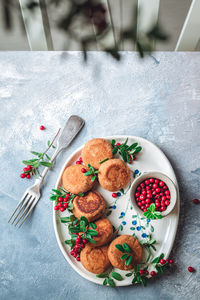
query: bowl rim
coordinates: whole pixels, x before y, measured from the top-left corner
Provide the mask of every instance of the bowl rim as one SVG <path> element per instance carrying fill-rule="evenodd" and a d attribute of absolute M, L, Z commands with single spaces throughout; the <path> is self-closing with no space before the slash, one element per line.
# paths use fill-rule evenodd
<path fill-rule="evenodd" d="M 178 193 L 176 185 L 169 176 L 164 173 L 154 170 L 150 170 L 152 171 L 147 171 L 142 174 L 135 179 L 131 185 L 129 193 L 131 202 L 138 214 L 143 215 L 143 211 L 139 208 L 136 202 L 135 195 L 135 191 L 137 187 L 141 182 L 147 178 L 152 178 L 150 177 L 157 178 L 163 180 L 168 187 L 170 191 L 170 194 L 173 195 L 173 201 L 170 201 L 170 203 L 166 210 L 162 212 L 161 213 L 162 217 L 164 217 L 170 214 L 173 210 L 175 206 L 177 201 Z M 164 179 L 160 178 L 158 177 L 160 176 L 164 177 Z M 156 175 L 151 175 L 154 174 Z"/>

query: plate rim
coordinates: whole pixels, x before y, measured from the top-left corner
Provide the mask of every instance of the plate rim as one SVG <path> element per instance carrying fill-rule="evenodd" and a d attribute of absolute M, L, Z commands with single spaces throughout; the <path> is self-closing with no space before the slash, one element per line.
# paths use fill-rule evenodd
<path fill-rule="evenodd" d="M 175 172 L 171 164 L 171 163 L 165 154 L 157 145 L 143 137 L 128 135 L 114 135 L 110 136 L 99 137 L 97 138 L 110 139 L 108 140 L 120 138 L 121 139 L 126 139 L 126 138 L 142 140 L 142 141 L 147 142 L 153 145 L 168 162 L 170 168 L 174 174 L 175 181 L 174 182 L 177 188 L 177 213 L 174 226 L 175 228 L 173 236 L 171 240 L 172 242 L 165 255 L 167 259 L 172 250 L 174 243 L 176 237 L 179 220 L 180 214 L 180 196 L 179 187 Z M 56 212 L 54 209 L 54 203 L 52 204 L 53 214 L 53 224 L 54 230 L 56 237 L 57 242 L 62 253 L 64 257 L 73 269 L 81 276 L 85 279 L 86 279 L 97 284 L 102 285 L 103 284 L 98 281 L 98 278 L 92 278 L 77 267 L 68 257 L 68 255 L 63 246 L 59 236 L 56 216 Z M 63 166 L 57 177 L 55 188 L 57 189 L 58 185 L 59 185 L 62 174 L 68 162 L 72 159 L 75 154 L 83 148 L 84 144 L 83 144 L 75 150 L 73 152 L 68 158 L 63 165 Z M 123 281 L 118 281 L 116 287 L 127 286 L 133 285 L 131 283 L 127 283 L 123 284 L 122 285 Z M 173 181 L 171 178 L 170 179 Z"/>

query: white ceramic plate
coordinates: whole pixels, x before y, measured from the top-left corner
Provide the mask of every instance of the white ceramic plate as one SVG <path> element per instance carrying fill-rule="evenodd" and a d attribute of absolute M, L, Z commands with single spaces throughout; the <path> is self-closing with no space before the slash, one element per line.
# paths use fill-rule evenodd
<path fill-rule="evenodd" d="M 146 220 L 141 220 L 139 216 L 138 217 L 130 201 L 129 192 L 115 199 L 112 196 L 112 192 L 107 191 L 98 184 L 97 183 L 96 188 L 103 196 L 107 203 L 107 207 L 113 206 L 106 211 L 112 212 L 108 217 L 115 228 L 121 227 L 119 233 L 120 234 L 134 234 L 139 240 L 144 239 L 146 235 L 152 234 L 152 237 L 156 239 L 157 243 L 155 252 L 153 252 L 154 258 L 164 252 L 165 260 L 170 254 L 174 241 L 177 229 L 179 214 L 179 207 L 180 203 L 178 185 L 174 171 L 168 159 L 160 149 L 152 143 L 145 139 L 138 137 L 128 136 L 128 145 L 132 144 L 134 142 L 138 142 L 143 148 L 141 152 L 137 155 L 137 159 L 133 164 L 129 165 L 130 169 L 133 171 L 132 180 L 140 174 L 147 171 L 156 170 L 164 173 L 170 177 L 177 187 L 178 197 L 175 208 L 173 210 L 170 214 L 161 220 L 156 220 L 148 222 Z M 85 278 L 95 283 L 102 284 L 103 279 L 97 277 L 93 274 L 84 269 L 80 262 L 77 262 L 75 258 L 70 255 L 70 247 L 63 242 L 70 237 L 66 225 L 60 222 L 60 216 L 64 217 L 70 215 L 69 211 L 62 212 L 53 210 L 53 219 L 55 232 L 58 244 L 65 258 L 78 273 Z M 56 189 L 60 186 L 61 178 L 64 169 L 74 163 L 80 157 L 83 146 L 82 146 L 70 156 L 64 165 L 60 173 L 56 183 Z M 124 276 L 128 271 L 115 270 L 122 275 L 124 279 L 123 281 L 115 281 L 117 286 L 126 286 L 131 284 L 132 277 L 126 277 Z M 110 141 L 114 139 L 118 142 L 122 143 L 126 141 L 127 136 L 112 136 L 104 138 Z M 154 268 L 149 267 L 150 273 Z"/>

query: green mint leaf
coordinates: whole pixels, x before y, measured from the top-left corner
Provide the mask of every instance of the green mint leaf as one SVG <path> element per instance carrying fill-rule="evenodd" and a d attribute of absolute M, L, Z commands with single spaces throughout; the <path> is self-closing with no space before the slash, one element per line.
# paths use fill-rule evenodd
<path fill-rule="evenodd" d="M 103 282 L 104 287 L 106 284 L 107 286 L 108 280 L 106 277 Z"/>
<path fill-rule="evenodd" d="M 87 238 L 88 242 L 92 244 L 95 244 L 97 242 L 95 240 L 91 238 Z"/>
<path fill-rule="evenodd" d="M 108 277 L 108 274 L 106 273 L 100 273 L 102 274 L 97 274 L 96 277 L 100 278 L 104 278 Z"/>
<path fill-rule="evenodd" d="M 89 223 L 89 225 L 92 229 L 96 229 L 97 227 L 98 226 L 94 223 Z"/>
<path fill-rule="evenodd" d="M 88 171 L 83 174 L 85 176 L 89 176 L 93 174 L 93 172 L 92 171 Z"/>
<path fill-rule="evenodd" d="M 131 249 L 128 244 L 124 243 L 123 244 L 122 246 L 123 248 L 126 252 L 131 253 Z"/>
<path fill-rule="evenodd" d="M 137 276 L 135 275 L 132 281 L 132 284 L 135 284 L 137 280 Z"/>
<path fill-rule="evenodd" d="M 132 275 L 132 273 L 128 273 L 124 275 L 127 277 L 131 277 Z"/>
<path fill-rule="evenodd" d="M 134 272 L 137 273 L 138 272 L 140 268 L 139 264 L 135 264 L 134 268 Z"/>
<path fill-rule="evenodd" d="M 115 287 L 115 283 L 112 278 L 108 277 L 107 281 L 110 287 Z"/>
<path fill-rule="evenodd" d="M 115 155 L 118 151 L 118 147 L 114 147 L 112 151 L 112 155 Z"/>
<path fill-rule="evenodd" d="M 80 221 L 84 221 L 86 226 L 87 225 L 89 224 L 89 223 L 86 217 L 82 216 L 80 217 Z"/>
<path fill-rule="evenodd" d="M 107 216 L 111 215 L 112 211 L 108 211 L 106 214 L 106 216 Z"/>
<path fill-rule="evenodd" d="M 56 189 L 52 189 L 52 191 L 56 193 L 56 194 L 60 196 L 61 195 L 63 194 L 58 190 Z"/>
<path fill-rule="evenodd" d="M 92 182 L 95 181 L 96 177 L 96 175 L 94 175 L 91 180 Z"/>
<path fill-rule="evenodd" d="M 122 260 L 126 259 L 128 256 L 127 252 L 126 254 L 124 254 L 119 258 Z"/>
<path fill-rule="evenodd" d="M 48 167 L 52 167 L 53 164 L 49 162 L 41 161 L 40 164 L 41 165 Z"/>
<path fill-rule="evenodd" d="M 98 234 L 96 230 L 91 229 L 87 229 L 87 233 L 88 233 L 92 236 L 97 236 Z"/>
<path fill-rule="evenodd" d="M 42 156 L 42 153 L 37 152 L 33 151 L 31 151 L 32 154 L 37 156 L 40 157 Z"/>
<path fill-rule="evenodd" d="M 138 144 L 139 143 L 134 143 L 128 147 L 127 150 L 128 151 L 130 151 L 134 149 Z"/>
<path fill-rule="evenodd" d="M 113 138 L 111 142 L 112 147 L 114 147 L 114 146 L 116 142 Z"/>
<path fill-rule="evenodd" d="M 86 195 L 83 193 L 79 193 L 78 196 L 80 197 L 84 197 Z"/>
<path fill-rule="evenodd" d="M 141 282 L 144 287 L 147 285 L 147 278 L 142 276 L 141 277 Z"/>
<path fill-rule="evenodd" d="M 52 145 L 52 148 L 55 149 L 57 147 L 54 145 Z"/>
<path fill-rule="evenodd" d="M 119 273 L 115 272 L 111 272 L 111 276 L 115 279 L 119 281 L 122 281 L 123 279 L 123 278 Z"/>
<path fill-rule="evenodd" d="M 122 246 L 123 245 L 117 244 L 116 243 L 115 248 L 124 253 L 125 251 Z"/>
<path fill-rule="evenodd" d="M 57 196 L 55 195 L 51 195 L 50 198 L 51 201 L 53 201 L 57 200 Z"/>
<path fill-rule="evenodd" d="M 128 266 L 129 266 L 133 258 L 133 256 L 131 254 L 125 261 L 125 265 Z"/>
<path fill-rule="evenodd" d="M 155 209 L 156 207 L 154 203 L 152 203 L 149 208 L 151 212 L 155 212 Z"/>
<path fill-rule="evenodd" d="M 80 230 L 84 232 L 85 232 L 86 226 L 86 224 L 84 220 L 80 221 Z"/>
<path fill-rule="evenodd" d="M 70 217 L 61 217 L 60 219 L 61 223 L 66 223 L 71 222 Z"/>
<path fill-rule="evenodd" d="M 123 188 L 119 191 L 123 194 L 124 194 L 124 190 Z"/>
<path fill-rule="evenodd" d="M 50 160 L 52 159 L 47 155 L 49 154 L 45 154 L 45 155 L 49 161 Z"/>

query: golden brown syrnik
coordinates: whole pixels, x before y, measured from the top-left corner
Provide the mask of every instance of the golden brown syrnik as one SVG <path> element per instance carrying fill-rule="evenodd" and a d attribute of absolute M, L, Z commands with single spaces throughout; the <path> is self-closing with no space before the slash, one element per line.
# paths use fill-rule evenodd
<path fill-rule="evenodd" d="M 89 164 L 95 168 L 95 169 L 99 169 L 100 167 L 100 162 L 106 159 L 106 158 L 110 159 L 113 158 L 112 151 L 112 147 L 109 141 L 100 138 L 96 138 L 91 140 L 86 143 L 82 151 L 82 155 L 81 153 L 82 159 L 83 161 L 86 166 Z"/>
<path fill-rule="evenodd" d="M 95 247 L 100 246 L 107 244 L 111 240 L 113 233 L 113 227 L 109 220 L 105 218 L 104 218 L 97 220 L 95 223 L 97 227 L 95 229 L 97 232 L 97 236 L 93 236 L 93 238 L 96 242 L 95 244 L 91 244 L 91 246 Z"/>
<path fill-rule="evenodd" d="M 81 165 L 74 165 L 67 167 L 64 171 L 62 177 L 62 182 L 65 189 L 70 192 L 74 194 L 84 193 L 88 191 L 93 187 L 94 183 L 91 179 L 93 177 L 91 176 L 84 176 L 84 172 L 83 174 L 81 170 L 84 167 Z"/>
<path fill-rule="evenodd" d="M 130 170 L 126 163 L 119 159 L 110 159 L 105 162 L 100 166 L 98 176 L 99 183 L 106 189 L 110 191 L 116 191 L 126 187 L 130 179 Z"/>
<path fill-rule="evenodd" d="M 104 272 L 111 266 L 110 262 L 108 258 L 108 246 L 92 247 L 91 246 L 87 244 L 83 250 L 81 251 L 80 258 L 82 265 L 90 272 L 91 272 L 95 274 L 99 274 Z"/>
<path fill-rule="evenodd" d="M 138 240 L 132 236 L 130 235 L 122 235 L 113 240 L 109 247 L 108 252 L 108 257 L 112 265 L 116 268 L 123 270 L 129 270 L 133 268 L 135 264 L 137 264 L 141 263 L 142 259 L 142 248 Z M 123 245 L 121 244 L 125 243 L 129 246 L 131 250 L 131 254 L 133 257 L 133 258 L 131 262 L 128 266 L 126 265 L 125 264 L 125 260 L 122 260 L 121 257 L 124 253 L 123 253 L 114 246 L 118 244 Z"/>
<path fill-rule="evenodd" d="M 73 205 L 73 213 L 79 220 L 81 216 L 82 216 L 86 217 L 90 223 L 91 222 L 95 220 L 96 220 L 102 216 L 105 211 L 106 204 L 104 199 L 98 192 L 94 191 L 89 191 L 86 195 L 82 196 L 77 196 L 74 198 Z"/>

